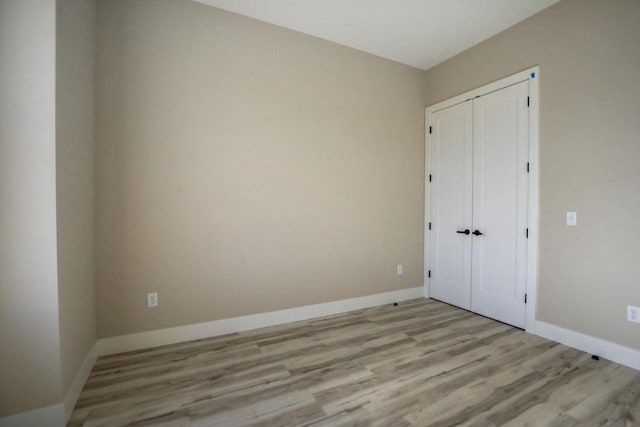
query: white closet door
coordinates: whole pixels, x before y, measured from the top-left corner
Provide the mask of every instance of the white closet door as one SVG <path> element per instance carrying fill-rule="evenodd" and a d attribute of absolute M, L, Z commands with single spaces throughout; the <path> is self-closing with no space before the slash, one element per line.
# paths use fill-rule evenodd
<path fill-rule="evenodd" d="M 472 155 L 472 102 L 468 101 L 433 113 L 431 117 L 432 132 L 431 137 L 431 192 L 430 269 L 431 273 L 430 286 L 430 295 L 434 298 L 470 310 L 471 302 L 471 235 L 460 233 L 471 227 L 472 179 L 471 167 Z"/>
<path fill-rule="evenodd" d="M 523 82 L 473 100 L 473 231 L 483 235 L 473 235 L 471 310 L 518 327 L 525 327 L 525 295 L 527 258 L 526 230 L 527 226 L 528 182 L 527 164 L 528 160 L 528 82 Z"/>

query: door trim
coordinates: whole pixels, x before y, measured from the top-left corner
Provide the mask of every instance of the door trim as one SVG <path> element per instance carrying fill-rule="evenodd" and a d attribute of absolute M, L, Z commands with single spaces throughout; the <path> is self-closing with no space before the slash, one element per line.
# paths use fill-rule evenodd
<path fill-rule="evenodd" d="M 526 290 L 527 296 L 525 330 L 535 334 L 537 306 L 538 272 L 539 220 L 539 108 L 540 104 L 539 93 L 540 67 L 535 66 L 427 107 L 425 111 L 425 169 L 424 242 L 424 293 L 427 299 L 430 295 L 429 290 L 430 280 L 428 276 L 430 255 L 429 251 L 430 245 L 427 225 L 430 221 L 430 187 L 429 183 L 431 150 L 431 144 L 429 130 L 431 123 L 431 113 L 515 84 L 525 81 L 529 81 L 529 168 L 528 218 L 529 232 L 527 244 L 528 253 L 527 258 L 527 273 Z"/>

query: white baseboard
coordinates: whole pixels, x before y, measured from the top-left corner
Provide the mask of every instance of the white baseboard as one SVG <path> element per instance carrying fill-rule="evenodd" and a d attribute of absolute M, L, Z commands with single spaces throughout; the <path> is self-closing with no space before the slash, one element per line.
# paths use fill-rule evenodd
<path fill-rule="evenodd" d="M 66 425 L 66 421 L 64 411 L 64 404 L 58 404 L 23 412 L 13 415 L 0 418 L 0 427 L 29 427 L 33 426 L 52 427 L 63 427 Z"/>
<path fill-rule="evenodd" d="M 548 323 L 537 321 L 535 333 L 540 336 L 560 343 L 612 361 L 635 369 L 640 371 L 640 350 L 635 349 L 611 342 L 575 331 L 567 329 Z"/>
<path fill-rule="evenodd" d="M 63 402 L 65 424 L 68 421 L 75 406 L 79 398 L 83 388 L 96 361 L 98 356 L 97 352 L 98 342 L 96 342 L 88 354 L 76 375 L 68 390 Z"/>
<path fill-rule="evenodd" d="M 0 418 L 0 427 L 29 427 L 33 426 L 54 427 L 64 427 L 68 421 L 97 358 L 97 341 L 91 350 L 88 354 L 70 386 L 62 403 L 23 412 L 6 417 Z"/>
<path fill-rule="evenodd" d="M 367 296 L 263 313 L 163 329 L 118 336 L 100 339 L 97 344 L 97 355 L 101 356 L 137 350 L 216 336 L 282 324 L 330 315 L 412 299 L 423 298 L 425 289 L 421 286 L 400 290 Z"/>

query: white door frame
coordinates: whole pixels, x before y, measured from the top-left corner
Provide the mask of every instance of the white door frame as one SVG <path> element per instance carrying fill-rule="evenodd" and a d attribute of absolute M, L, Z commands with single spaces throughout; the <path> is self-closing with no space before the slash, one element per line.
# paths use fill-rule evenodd
<path fill-rule="evenodd" d="M 527 279 L 526 286 L 527 292 L 526 319 L 525 328 L 527 332 L 535 333 L 537 307 L 539 220 L 539 91 L 540 67 L 536 66 L 464 93 L 425 108 L 425 193 L 424 250 L 424 296 L 429 299 L 429 285 L 430 280 L 427 273 L 430 269 L 429 258 L 429 237 L 427 225 L 430 221 L 430 187 L 429 183 L 431 150 L 429 128 L 431 124 L 431 114 L 434 112 L 523 81 L 529 81 L 529 98 L 530 103 L 529 114 L 529 187 L 528 220 L 529 230 L 527 264 Z"/>

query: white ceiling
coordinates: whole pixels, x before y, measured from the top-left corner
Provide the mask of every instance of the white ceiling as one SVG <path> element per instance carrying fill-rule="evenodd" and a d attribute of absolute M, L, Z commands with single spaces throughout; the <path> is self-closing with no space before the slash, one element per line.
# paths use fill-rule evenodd
<path fill-rule="evenodd" d="M 415 67 L 426 70 L 555 3 L 560 0 L 195 0 L 216 7 L 321 38 Z"/>

